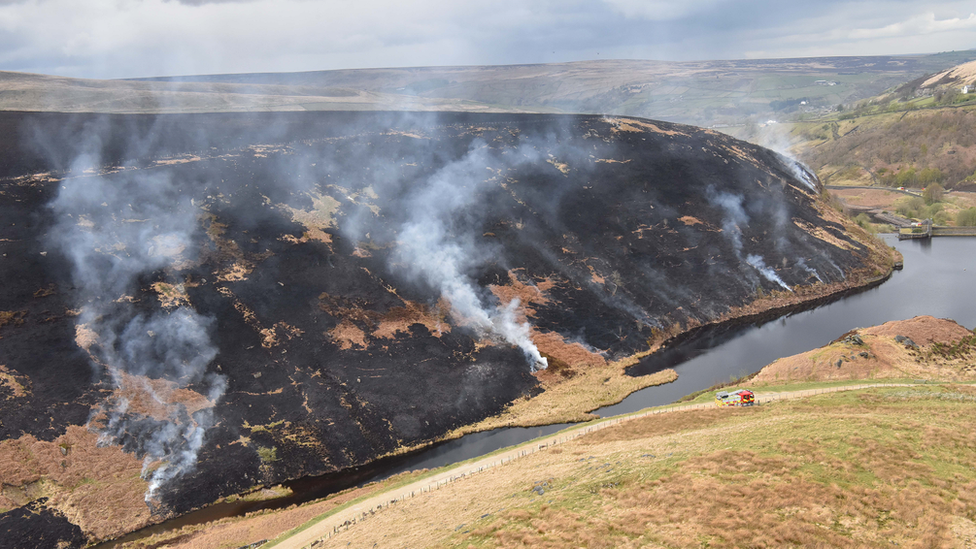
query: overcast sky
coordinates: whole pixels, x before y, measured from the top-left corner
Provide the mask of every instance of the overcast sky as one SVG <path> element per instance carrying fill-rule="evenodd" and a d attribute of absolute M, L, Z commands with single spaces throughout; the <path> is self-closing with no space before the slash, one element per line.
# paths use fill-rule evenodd
<path fill-rule="evenodd" d="M 277 72 L 376 67 L 538 63 L 611 58 L 685 60 L 923 53 L 976 48 L 976 1 L 871 0 L 818 0 L 800 3 L 789 0 L 538 0 L 0 0 L 0 70 L 99 78 L 254 72 Z"/>

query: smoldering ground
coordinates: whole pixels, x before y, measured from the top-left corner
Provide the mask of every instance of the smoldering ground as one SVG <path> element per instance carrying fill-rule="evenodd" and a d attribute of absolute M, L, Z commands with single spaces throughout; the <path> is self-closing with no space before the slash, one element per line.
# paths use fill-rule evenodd
<path fill-rule="evenodd" d="M 213 321 L 185 305 L 173 311 L 142 311 L 132 302 L 140 300 L 140 277 L 196 260 L 200 239 L 195 209 L 171 174 L 136 170 L 110 176 L 83 175 L 102 168 L 98 155 L 89 153 L 78 156 L 51 207 L 58 221 L 47 237 L 70 259 L 81 311 L 77 323 L 80 333 L 93 334 L 96 340 L 87 342 L 97 378 L 106 377 L 123 394 L 102 405 L 94 414 L 91 426 L 99 432 L 105 444 L 132 441 L 138 419 L 129 414 L 130 394 L 146 395 L 167 410 L 167 417 L 142 428 L 129 447 L 145 457 L 148 502 L 164 482 L 193 469 L 206 430 L 213 424 L 213 414 L 205 410 L 191 417 L 182 405 L 171 402 L 171 392 L 155 388 L 145 380 L 161 379 L 173 382 L 178 387 L 197 386 L 213 404 L 221 398 L 227 381 L 207 369 L 218 351 L 209 339 Z"/>
<path fill-rule="evenodd" d="M 500 411 L 510 402 L 538 391 L 531 337 L 556 334 L 610 360 L 645 350 L 649 337 L 678 325 L 708 322 L 755 298 L 758 289 L 782 289 L 745 260 L 755 254 L 788 286 L 835 281 L 862 262 L 847 234 L 819 218 L 810 192 L 768 151 L 685 127 L 656 123 L 659 130 L 625 130 L 601 117 L 505 115 L 306 113 L 209 117 L 177 117 L 136 124 L 78 125 L 96 134 L 87 148 L 74 143 L 58 166 L 71 172 L 47 212 L 57 217 L 48 237 L 71 265 L 77 341 L 87 349 L 97 372 L 97 403 L 89 424 L 126 449 L 148 457 L 145 475 L 169 509 L 188 509 L 255 485 L 354 467 L 406 445 L 421 444 Z M 707 186 L 741 204 L 738 249 L 723 226 L 729 212 L 708 202 Z M 830 246 L 803 231 L 815 225 L 851 247 Z M 159 285 L 182 292 L 167 306 L 153 293 Z M 128 151 L 117 132 L 136 132 L 140 146 Z M 525 288 L 502 299 L 497 289 Z"/>

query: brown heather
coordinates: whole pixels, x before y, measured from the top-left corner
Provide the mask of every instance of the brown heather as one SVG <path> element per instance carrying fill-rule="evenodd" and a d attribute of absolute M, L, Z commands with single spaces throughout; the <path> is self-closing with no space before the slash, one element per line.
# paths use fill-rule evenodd
<path fill-rule="evenodd" d="M 117 446 L 98 446 L 98 436 L 82 426 L 70 426 L 63 435 L 51 442 L 41 441 L 29 435 L 0 442 L 0 511 L 22 505 L 39 497 L 49 497 L 48 505 L 61 511 L 87 534 L 103 539 L 114 537 L 150 523 L 150 512 L 144 501 L 147 484 L 141 477 L 142 461 L 132 454 L 126 454 Z"/>

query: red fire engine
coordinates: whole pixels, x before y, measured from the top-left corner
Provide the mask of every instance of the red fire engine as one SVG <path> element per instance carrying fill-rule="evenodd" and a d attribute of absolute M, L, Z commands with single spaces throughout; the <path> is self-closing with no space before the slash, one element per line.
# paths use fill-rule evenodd
<path fill-rule="evenodd" d="M 721 391 L 716 394 L 716 402 L 719 407 L 732 406 L 750 406 L 755 405 L 755 401 L 754 392 L 747 390 L 742 390 L 735 392 L 731 392 Z"/>

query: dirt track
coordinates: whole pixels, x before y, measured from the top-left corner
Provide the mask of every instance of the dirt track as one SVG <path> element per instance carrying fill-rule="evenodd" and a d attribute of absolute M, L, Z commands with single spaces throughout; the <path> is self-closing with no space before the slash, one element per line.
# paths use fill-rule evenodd
<path fill-rule="evenodd" d="M 538 439 L 492 456 L 455 466 L 432 477 L 425 478 L 393 490 L 378 494 L 332 515 L 311 527 L 274 545 L 266 546 L 285 549 L 301 549 L 309 547 L 323 547 L 332 536 L 351 528 L 387 507 L 440 488 L 445 485 L 491 468 L 500 466 L 519 458 L 577 438 L 591 432 L 624 422 L 652 415 L 694 409 L 715 408 L 714 402 L 656 408 L 636 414 L 600 420 L 568 429 L 554 435 Z M 756 402 L 760 404 L 780 400 L 806 397 L 825 393 L 855 390 L 885 386 L 910 386 L 914 384 L 872 383 L 811 390 L 776 393 L 756 393 Z"/>

